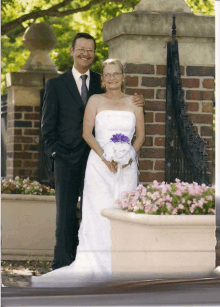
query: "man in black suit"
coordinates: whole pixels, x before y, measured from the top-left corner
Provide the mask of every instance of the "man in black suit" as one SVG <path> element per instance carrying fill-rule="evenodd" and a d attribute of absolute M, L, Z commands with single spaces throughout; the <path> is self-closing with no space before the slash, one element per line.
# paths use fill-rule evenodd
<path fill-rule="evenodd" d="M 101 76 L 90 70 L 90 65 L 93 63 L 96 46 L 94 38 L 90 35 L 86 33 L 78 33 L 73 40 L 70 50 L 70 54 L 73 58 L 74 62 L 74 67 L 62 75 L 48 81 L 46 87 L 42 112 L 41 127 L 45 153 L 54 159 L 55 184 L 56 198 L 56 231 L 55 235 L 56 241 L 54 249 L 54 259 L 52 263 L 52 269 L 56 269 L 70 264 L 75 258 L 78 241 L 78 222 L 76 216 L 76 209 L 79 196 L 82 196 L 83 184 L 86 164 L 90 148 L 86 143 L 82 137 L 83 123 L 83 118 L 86 102 L 91 95 L 103 93 L 101 86 Z M 140 97 L 136 100 L 142 100 Z"/>

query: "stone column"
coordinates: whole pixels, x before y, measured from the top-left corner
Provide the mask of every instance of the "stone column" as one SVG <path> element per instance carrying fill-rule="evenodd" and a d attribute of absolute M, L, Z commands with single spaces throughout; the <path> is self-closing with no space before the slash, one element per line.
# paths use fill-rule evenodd
<path fill-rule="evenodd" d="M 16 176 L 23 178 L 29 177 L 32 179 L 37 179 L 39 159 L 40 114 L 40 92 L 43 87 L 43 80 L 49 79 L 58 75 L 57 68 L 49 56 L 49 51 L 55 47 L 57 41 L 52 28 L 45 23 L 37 23 L 31 25 L 24 34 L 23 39 L 24 46 L 30 50 L 30 57 L 20 71 L 8 73 L 6 76 L 6 86 L 8 95 L 7 114 L 7 154 L 6 177 L 12 179 Z"/>
<path fill-rule="evenodd" d="M 172 17 L 176 15 L 177 37 L 179 46 L 182 86 L 185 93 L 185 99 L 190 117 L 199 134 L 207 141 L 208 162 L 208 170 L 211 177 L 212 147 L 212 123 L 214 80 L 214 52 L 215 48 L 214 41 L 215 30 L 213 17 L 201 15 L 194 15 L 186 4 L 184 0 L 172 0 L 168 1 L 160 0 L 142 0 L 136 7 L 134 12 L 123 14 L 105 23 L 103 29 L 104 41 L 109 45 L 109 58 L 117 58 L 123 62 L 125 66 L 127 93 L 132 94 L 136 92 L 143 94 L 145 101 L 145 117 L 146 137 L 145 142 L 140 152 L 140 181 L 146 185 L 154 180 L 165 181 L 165 116 L 166 94 L 166 76 L 167 44 L 171 39 Z"/>

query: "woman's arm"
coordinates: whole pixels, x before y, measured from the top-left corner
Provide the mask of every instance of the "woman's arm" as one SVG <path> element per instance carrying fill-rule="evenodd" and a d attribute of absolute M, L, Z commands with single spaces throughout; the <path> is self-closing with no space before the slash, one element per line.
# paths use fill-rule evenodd
<path fill-rule="evenodd" d="M 89 99 L 85 110 L 83 124 L 83 137 L 84 139 L 87 143 L 100 157 L 101 159 L 103 151 L 100 146 L 93 135 L 94 134 L 92 134 L 95 123 L 95 119 L 97 111 L 98 103 L 98 99 L 99 101 L 98 95 L 94 95 Z"/>
<path fill-rule="evenodd" d="M 99 156 L 109 169 L 110 171 L 115 172 L 116 172 L 115 164 L 104 159 L 103 156 L 103 151 L 95 138 L 92 133 L 95 123 L 95 119 L 99 102 L 99 95 L 93 95 L 89 100 L 86 107 L 84 115 L 83 126 L 83 137 L 84 139 L 87 143 L 96 153 Z"/>
<path fill-rule="evenodd" d="M 145 139 L 145 130 L 144 117 L 143 108 L 141 107 L 135 107 L 135 111 L 134 109 L 136 120 L 136 136 L 135 140 L 133 144 L 134 149 L 135 147 L 136 152 L 138 152 L 143 144 Z"/>

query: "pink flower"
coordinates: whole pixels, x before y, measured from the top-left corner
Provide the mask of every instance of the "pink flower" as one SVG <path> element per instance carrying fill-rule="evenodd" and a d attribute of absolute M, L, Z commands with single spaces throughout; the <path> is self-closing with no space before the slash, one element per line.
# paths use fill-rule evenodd
<path fill-rule="evenodd" d="M 176 209 L 178 208 L 174 208 L 172 212 L 172 215 L 176 215 L 178 210 Z"/>
<path fill-rule="evenodd" d="M 145 188 L 144 190 L 143 188 L 142 192 L 142 196 L 146 196 L 146 192 L 147 193 Z"/>
<path fill-rule="evenodd" d="M 209 208 L 208 211 L 214 214 L 215 214 L 215 210 L 211 208 Z"/>
<path fill-rule="evenodd" d="M 151 197 L 153 199 L 151 200 L 156 200 L 159 195 L 159 194 L 160 193 L 156 192 L 154 193 L 153 193 Z"/>
<path fill-rule="evenodd" d="M 191 214 L 194 212 L 194 208 L 192 206 L 189 210 Z"/>
<path fill-rule="evenodd" d="M 157 189 L 159 187 L 159 183 L 155 180 L 154 179 L 152 187 L 153 189 Z"/>
<path fill-rule="evenodd" d="M 145 204 L 147 200 L 146 197 L 142 196 L 141 199 L 142 203 Z"/>
<path fill-rule="evenodd" d="M 212 201 L 213 199 L 212 195 L 208 195 L 204 197 L 208 200 L 211 200 Z"/>
<path fill-rule="evenodd" d="M 193 213 L 195 208 L 196 208 L 196 205 L 195 204 L 191 205 L 191 207 L 189 209 L 190 213 Z"/>
<path fill-rule="evenodd" d="M 154 213 L 156 213 L 158 209 L 155 205 L 154 207 L 151 208 L 151 212 Z"/>
<path fill-rule="evenodd" d="M 145 213 L 148 213 L 149 212 L 149 208 L 147 207 L 144 208 Z"/>
<path fill-rule="evenodd" d="M 126 210 L 135 212 L 139 209 L 143 209 L 145 213 L 162 214 L 161 209 L 165 206 L 167 213 L 164 214 L 170 214 L 174 215 L 182 212 L 177 210 L 184 210 L 184 204 L 186 203 L 189 207 L 189 214 L 194 214 L 196 209 L 198 208 L 200 213 L 205 215 L 209 209 L 208 214 L 212 214 L 215 212 L 212 208 L 213 204 L 213 200 L 214 188 L 204 185 L 199 185 L 195 182 L 191 183 L 183 182 L 176 178 L 175 183 L 167 184 L 165 182 L 159 183 L 155 180 L 152 185 L 148 185 L 147 187 L 140 185 L 136 188 L 134 192 L 129 192 L 125 193 L 121 200 L 117 202 L 118 206 Z M 202 207 L 205 203 L 211 208 L 206 209 Z M 178 202 L 177 207 L 173 208 L 176 204 L 178 198 Z"/>
<path fill-rule="evenodd" d="M 180 190 L 177 190 L 174 194 L 177 196 L 182 196 L 182 194 Z"/>
<path fill-rule="evenodd" d="M 184 208 L 185 207 L 181 204 L 179 204 L 178 206 L 178 210 L 179 209 L 183 210 Z"/>
<path fill-rule="evenodd" d="M 171 195 L 166 195 L 165 199 L 168 201 L 172 202 L 173 198 L 171 197 L 169 196 Z"/>
<path fill-rule="evenodd" d="M 161 192 L 164 194 L 166 193 L 167 189 L 167 187 L 165 186 L 163 187 Z"/>
<path fill-rule="evenodd" d="M 174 208 L 173 207 L 170 203 L 166 203 L 166 207 L 168 211 L 170 211 Z"/>
<path fill-rule="evenodd" d="M 194 188 L 190 186 L 188 189 L 188 194 L 191 195 L 195 195 Z"/>
<path fill-rule="evenodd" d="M 146 188 L 141 184 L 140 183 L 136 189 L 136 191 L 143 191 L 141 190 Z"/>

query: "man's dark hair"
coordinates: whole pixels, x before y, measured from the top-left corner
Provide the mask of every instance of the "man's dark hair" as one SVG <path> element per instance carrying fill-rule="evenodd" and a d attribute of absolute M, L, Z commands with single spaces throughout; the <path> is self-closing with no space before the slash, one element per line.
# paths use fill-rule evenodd
<path fill-rule="evenodd" d="M 94 41 L 95 51 L 96 49 L 96 44 L 95 40 L 90 34 L 81 32 L 82 33 L 77 33 L 73 40 L 71 45 L 74 50 L 76 42 L 76 41 L 78 38 L 82 38 L 91 39 Z"/>

